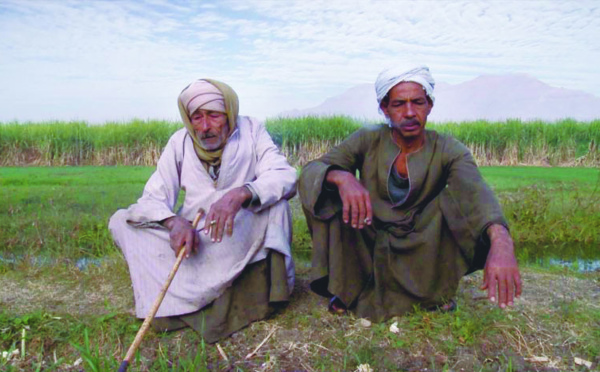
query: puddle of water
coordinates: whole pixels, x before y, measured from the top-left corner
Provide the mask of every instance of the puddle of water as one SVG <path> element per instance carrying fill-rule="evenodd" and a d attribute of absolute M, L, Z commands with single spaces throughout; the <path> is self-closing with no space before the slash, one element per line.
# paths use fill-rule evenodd
<path fill-rule="evenodd" d="M 600 271 L 600 260 L 588 260 L 580 259 L 572 260 L 550 259 L 549 258 L 548 263 L 551 266 L 558 266 L 567 267 L 570 269 L 581 272 L 587 272 Z"/>
<path fill-rule="evenodd" d="M 580 272 L 589 272 L 600 271 L 600 260 L 581 259 L 567 260 L 553 258 L 545 260 L 541 260 L 542 266 L 556 266 L 567 267 L 572 270 Z M 84 257 L 71 262 L 81 271 L 84 271 L 91 266 L 100 266 L 104 259 L 102 258 L 92 258 Z M 46 257 L 30 257 L 29 260 L 30 264 L 37 266 L 48 266 L 56 264 L 60 261 L 59 260 Z M 11 264 L 16 264 L 23 260 L 23 257 L 4 257 L 0 254 L 0 263 Z M 304 263 L 306 267 L 310 267 L 310 263 L 307 261 L 300 261 L 295 264 L 300 265 Z M 65 262 L 61 258 L 60 262 Z"/>
<path fill-rule="evenodd" d="M 33 256 L 35 257 L 30 257 L 30 263 L 34 266 L 46 266 L 55 264 L 57 260 L 47 257 Z"/>
<path fill-rule="evenodd" d="M 81 271 L 83 271 L 87 269 L 90 265 L 98 266 L 102 263 L 102 259 L 96 258 L 88 258 L 84 257 L 77 260 L 75 264 L 77 268 Z"/>
<path fill-rule="evenodd" d="M 80 271 L 84 271 L 92 265 L 94 266 L 98 266 L 102 263 L 103 259 L 101 258 L 90 258 L 85 257 L 78 259 L 74 262 L 70 260 L 66 262 L 72 262 Z M 31 265 L 36 266 L 48 266 L 55 265 L 60 262 L 65 262 L 65 260 L 60 260 L 47 257 L 39 256 L 29 257 L 28 260 Z M 24 257 L 4 257 L 0 255 L 0 263 L 13 264 L 17 264 L 23 261 Z"/>
<path fill-rule="evenodd" d="M 4 258 L 4 257 L 0 255 L 0 262 L 5 263 L 11 264 L 12 263 L 16 263 L 17 261 L 16 259 L 12 258 Z"/>

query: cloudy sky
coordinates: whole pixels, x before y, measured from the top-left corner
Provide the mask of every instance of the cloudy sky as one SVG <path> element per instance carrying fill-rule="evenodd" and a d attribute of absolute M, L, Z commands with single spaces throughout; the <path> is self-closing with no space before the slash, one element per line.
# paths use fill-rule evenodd
<path fill-rule="evenodd" d="M 136 1 L 0 0 L 0 122 L 12 121 L 83 120 L 93 123 L 142 119 L 177 119 L 176 97 L 184 86 L 196 78 L 209 77 L 227 82 L 237 91 L 241 102 L 241 113 L 262 118 L 274 116 L 285 110 L 310 107 L 357 84 L 373 82 L 381 69 L 391 64 L 428 63 L 436 80 L 456 84 L 487 74 L 526 73 L 554 86 L 585 91 L 600 97 L 600 1 L 410 1 L 308 0 L 168 1 L 164 0 Z"/>

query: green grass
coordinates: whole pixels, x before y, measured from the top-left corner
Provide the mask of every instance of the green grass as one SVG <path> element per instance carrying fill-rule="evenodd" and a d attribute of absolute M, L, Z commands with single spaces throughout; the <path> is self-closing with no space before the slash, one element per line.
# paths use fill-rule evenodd
<path fill-rule="evenodd" d="M 23 368 L 16 368 L 7 361 L 0 359 L 0 369 L 7 371 L 31 370 L 31 367 L 43 366 L 40 370 L 51 370 L 64 371 L 66 366 L 71 366 L 77 371 L 83 367 L 87 371 L 116 371 L 120 364 L 119 358 L 111 355 L 114 350 L 110 340 L 122 340 L 131 343 L 140 325 L 132 321 L 129 315 L 108 310 L 101 316 L 87 316 L 64 314 L 56 316 L 44 311 L 37 311 L 19 316 L 10 315 L 0 311 L 0 323 L 3 327 L 3 332 L 0 337 L 0 346 L 8 345 L 8 350 L 21 350 L 22 330 L 26 328 L 25 341 L 25 352 L 29 357 Z M 173 348 L 155 350 L 154 353 L 137 353 L 129 371 L 136 371 L 135 364 L 148 363 L 151 371 L 169 371 L 173 370 L 192 371 L 208 370 L 208 354 L 206 350 L 202 350 L 203 340 L 191 331 L 182 338 L 174 334 L 150 333 L 145 340 L 146 343 L 156 343 L 159 337 L 171 344 Z M 60 355 L 54 352 L 60 349 Z M 47 352 L 53 350 L 52 354 Z"/>
<path fill-rule="evenodd" d="M 0 160 L 0 166 L 25 165 L 153 165 L 171 134 L 183 126 L 177 122 L 147 120 L 134 120 L 127 123 L 107 123 L 103 125 L 89 125 L 84 122 L 0 123 L 0 152 L 4 155 Z M 563 165 L 598 166 L 600 162 L 600 120 L 585 122 L 566 120 L 555 122 L 522 122 L 516 119 L 503 122 L 480 121 L 442 124 L 428 123 L 428 128 L 451 134 L 469 147 L 480 165 Z M 344 116 L 328 117 L 276 118 L 268 119 L 265 123 L 274 140 L 294 165 L 301 166 L 310 160 L 321 155 L 366 123 Z"/>
<path fill-rule="evenodd" d="M 95 167 L 23 168 L 11 167 L 0 169 L 0 188 L 5 196 L 0 202 L 0 220 L 6 224 L 0 232 L 0 240 L 3 244 L 0 250 L 0 255 L 7 257 L 16 255 L 77 258 L 82 257 L 98 257 L 103 256 L 115 250 L 107 229 L 108 219 L 116 209 L 125 208 L 134 202 L 142 194 L 143 186 L 153 170 L 148 167 Z"/>
<path fill-rule="evenodd" d="M 600 187 L 600 170 L 578 167 L 563 167 L 559 168 L 555 167 L 551 168 L 547 167 L 512 166 L 508 167 L 480 167 L 481 171 L 486 181 L 498 192 L 514 191 L 520 188 L 529 187 L 535 185 L 552 189 L 556 189 L 567 186 L 573 185 L 573 188 L 578 188 L 584 191 L 592 192 L 596 187 Z"/>
<path fill-rule="evenodd" d="M 538 261 L 547 262 L 548 258 L 575 259 L 573 258 L 598 259 L 600 253 L 597 249 L 600 241 L 600 170 L 585 168 L 486 167 L 482 169 L 483 176 L 496 191 L 509 221 L 519 257 L 525 261 Z"/>
<path fill-rule="evenodd" d="M 149 167 L 0 167 L 0 189 L 5 197 L 0 200 L 0 223 L 4 227 L 0 232 L 0 255 L 5 258 L 18 256 L 78 259 L 82 257 L 99 257 L 117 253 L 107 230 L 108 219 L 118 208 L 126 208 L 140 197 L 145 183 L 155 168 Z M 600 170 L 591 168 L 481 167 L 482 174 L 498 195 L 511 226 L 518 253 L 523 259 L 532 261 L 554 255 L 561 258 L 598 258 L 600 222 Z M 294 233 L 294 252 L 303 263 L 310 259 L 311 242 L 298 199 L 292 200 Z"/>

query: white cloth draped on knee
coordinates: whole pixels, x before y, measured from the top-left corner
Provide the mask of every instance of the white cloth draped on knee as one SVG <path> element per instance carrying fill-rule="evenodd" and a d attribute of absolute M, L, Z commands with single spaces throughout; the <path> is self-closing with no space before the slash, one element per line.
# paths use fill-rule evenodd
<path fill-rule="evenodd" d="M 165 281 L 176 259 L 169 243 L 169 232 L 157 223 L 176 214 L 174 210 L 180 190 L 185 190 L 185 197 L 179 215 L 189 220 L 193 219 L 199 208 L 209 211 L 211 205 L 231 189 L 249 184 L 258 196 L 261 203 L 240 209 L 234 221 L 233 236 L 224 235 L 222 243 L 214 243 L 201 231 L 198 252 L 184 260 L 156 316 L 168 316 L 189 313 L 200 309 L 219 297 L 248 264 L 265 258 L 270 248 L 285 255 L 288 274 L 288 289 L 292 291 L 294 283 L 294 267 L 291 255 L 291 216 L 287 199 L 295 194 L 296 173 L 276 147 L 262 124 L 246 117 L 239 117 L 237 127 L 224 149 L 219 177 L 215 183 L 210 177 L 194 152 L 193 144 L 185 129 L 180 130 L 171 137 L 160 159 L 156 170 L 147 183 L 142 197 L 126 210 L 119 210 L 111 219 L 109 227 L 118 246 L 122 249 L 129 266 L 135 297 L 137 317 L 145 317 Z M 198 226 L 205 225 L 203 219 Z"/>

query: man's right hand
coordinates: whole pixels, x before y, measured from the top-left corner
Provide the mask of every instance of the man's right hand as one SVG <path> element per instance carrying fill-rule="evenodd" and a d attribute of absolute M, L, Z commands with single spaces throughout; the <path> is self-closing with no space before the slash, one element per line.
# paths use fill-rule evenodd
<path fill-rule="evenodd" d="M 343 204 L 343 220 L 346 224 L 350 223 L 353 228 L 363 229 L 366 225 L 371 225 L 373 216 L 370 198 L 369 194 L 365 187 L 358 181 L 354 175 L 346 171 L 338 170 L 330 170 L 326 176 L 326 182 L 337 187 Z"/>
<path fill-rule="evenodd" d="M 185 248 L 185 257 L 188 259 L 193 250 L 195 250 L 199 241 L 198 232 L 193 227 L 191 223 L 185 219 L 179 216 L 174 216 L 164 220 L 162 223 L 170 232 L 170 245 L 176 256 L 179 254 L 180 248 Z"/>

